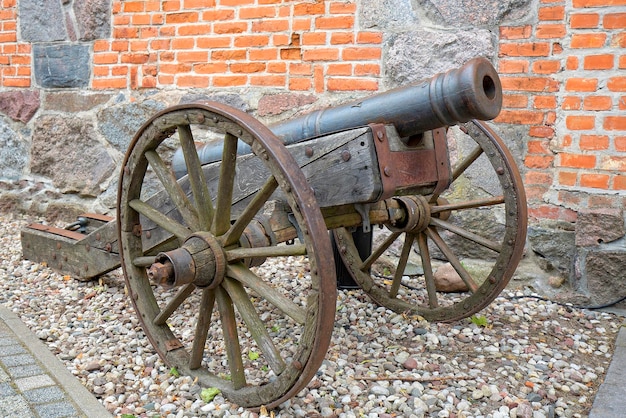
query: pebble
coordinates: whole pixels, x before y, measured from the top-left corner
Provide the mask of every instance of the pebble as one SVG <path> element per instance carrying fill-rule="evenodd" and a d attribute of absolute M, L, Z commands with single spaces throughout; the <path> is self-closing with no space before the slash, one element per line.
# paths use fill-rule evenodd
<path fill-rule="evenodd" d="M 276 418 L 318 416 L 344 418 L 369 417 L 520 417 L 531 418 L 587 416 L 599 382 L 603 380 L 610 362 L 612 346 L 622 321 L 611 314 L 575 309 L 532 298 L 531 291 L 510 288 L 477 315 L 486 317 L 487 326 L 478 326 L 468 319 L 448 324 L 429 323 L 421 318 L 395 314 L 372 303 L 364 292 L 356 290 L 338 292 L 336 324 L 324 364 L 312 382 L 296 396 L 271 412 Z M 201 399 L 202 388 L 190 376 L 174 376 L 151 347 L 127 298 L 123 277 L 118 269 L 95 281 L 81 282 L 55 273 L 45 267 L 22 259 L 19 234 L 21 228 L 31 220 L 21 215 L 0 215 L 0 303 L 17 313 L 41 341 L 57 354 L 68 369 L 114 415 L 154 416 L 159 414 L 168 418 L 189 418 L 199 416 L 262 418 L 269 416 L 245 410 L 219 395 L 207 403 Z M 193 335 L 196 311 L 186 312 L 187 307 L 180 307 L 178 321 L 189 323 L 188 337 Z M 267 263 L 267 268 L 277 273 L 292 267 Z M 292 300 L 298 301 L 301 295 L 294 293 Z"/>

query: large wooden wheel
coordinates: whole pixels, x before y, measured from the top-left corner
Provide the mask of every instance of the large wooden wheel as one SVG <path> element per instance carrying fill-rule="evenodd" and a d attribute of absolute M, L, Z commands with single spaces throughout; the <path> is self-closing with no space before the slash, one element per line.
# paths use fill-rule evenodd
<path fill-rule="evenodd" d="M 410 196 L 399 198 L 407 210 L 408 218 L 403 225 L 389 225 L 383 230 L 375 232 L 371 255 L 360 256 L 350 232 L 344 228 L 333 231 L 343 262 L 356 282 L 378 303 L 397 312 L 417 314 L 431 321 L 453 321 L 472 315 L 485 307 L 505 288 L 522 257 L 526 234 L 527 212 L 523 184 L 513 158 L 501 139 L 485 123 L 475 121 L 463 124 L 451 155 L 459 157 L 452 171 L 451 184 L 445 191 L 428 196 Z M 438 291 L 433 274 L 437 268 L 447 268 L 465 284 L 453 292 Z"/>
<path fill-rule="evenodd" d="M 329 237 L 320 210 L 301 170 L 279 140 L 263 125 L 245 113 L 217 102 L 176 106 L 158 113 L 137 132 L 126 155 L 119 185 L 118 222 L 121 261 L 132 302 L 147 336 L 165 362 L 179 371 L 197 377 L 200 386 L 217 388 L 232 401 L 244 407 L 276 406 L 302 390 L 318 370 L 328 348 L 334 322 L 336 283 Z M 263 213 L 275 205 L 274 196 L 278 196 L 300 234 L 300 239 L 287 245 L 278 242 L 272 228 L 263 222 Z M 222 161 L 209 167 L 201 167 L 194 143 L 213 140 L 223 144 Z M 240 140 L 251 147 L 253 155 L 247 156 L 249 167 L 261 167 L 262 178 L 249 179 L 247 169 L 240 169 L 236 151 Z M 173 149 L 182 148 L 188 175 L 177 181 L 171 169 Z M 167 245 L 155 249 L 149 240 L 163 231 L 171 236 Z M 273 260 L 268 269 L 261 263 L 267 259 Z M 252 182 L 261 186 L 247 190 Z M 293 273 L 287 266 L 298 265 Z"/>

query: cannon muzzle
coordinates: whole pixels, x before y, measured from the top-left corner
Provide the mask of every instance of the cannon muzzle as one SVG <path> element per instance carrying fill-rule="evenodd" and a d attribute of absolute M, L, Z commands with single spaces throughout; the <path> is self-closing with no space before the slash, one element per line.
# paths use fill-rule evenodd
<path fill-rule="evenodd" d="M 497 72 L 486 58 L 474 58 L 462 66 L 434 76 L 428 79 L 349 103 L 315 111 L 268 127 L 287 145 L 315 137 L 376 123 L 393 124 L 400 136 L 406 138 L 434 129 L 466 122 L 473 119 L 488 120 L 495 118 L 499 114 L 502 103 L 501 85 Z M 221 159 L 222 144 L 209 144 L 199 150 L 200 161 L 205 164 Z M 186 169 L 180 149 L 173 161 L 174 169 L 178 177 L 184 175 Z M 250 151 L 242 142 L 238 152 L 243 154 Z"/>

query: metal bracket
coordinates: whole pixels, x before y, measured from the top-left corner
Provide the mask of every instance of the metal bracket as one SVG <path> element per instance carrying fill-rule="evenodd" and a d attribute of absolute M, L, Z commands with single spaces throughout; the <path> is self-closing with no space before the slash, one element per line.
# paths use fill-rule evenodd
<path fill-rule="evenodd" d="M 359 213 L 362 219 L 362 226 L 363 232 L 368 233 L 371 231 L 371 225 L 369 215 L 369 211 L 371 204 L 367 203 L 358 203 L 354 205 L 355 210 Z"/>

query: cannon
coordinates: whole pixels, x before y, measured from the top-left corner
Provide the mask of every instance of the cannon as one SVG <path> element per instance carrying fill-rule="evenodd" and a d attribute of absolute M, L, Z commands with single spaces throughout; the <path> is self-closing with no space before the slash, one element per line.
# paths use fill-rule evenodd
<path fill-rule="evenodd" d="M 336 263 L 341 263 L 360 287 L 380 305 L 411 318 L 415 314 L 432 321 L 456 321 L 482 310 L 505 288 L 523 255 L 527 212 L 522 181 L 514 160 L 503 141 L 485 122 L 499 114 L 502 97 L 498 75 L 488 61 L 479 57 L 454 70 L 420 82 L 336 107 L 321 110 L 269 127 L 244 112 L 220 103 L 203 102 L 173 106 L 156 114 L 139 129 L 131 142 L 120 173 L 116 219 L 87 213 L 67 229 L 32 223 L 22 231 L 23 256 L 84 280 L 95 277 L 122 265 L 129 296 L 147 337 L 164 362 L 196 378 L 203 387 L 215 387 L 236 404 L 249 408 L 274 407 L 296 395 L 316 374 L 330 344 L 337 298 Z M 442 265 L 452 269 L 463 285 L 453 293 L 440 290 L 434 277 Z M 353 235 L 355 227 L 373 235 L 372 247 L 362 252 Z M 331 234 L 338 250 L 333 254 Z"/>

